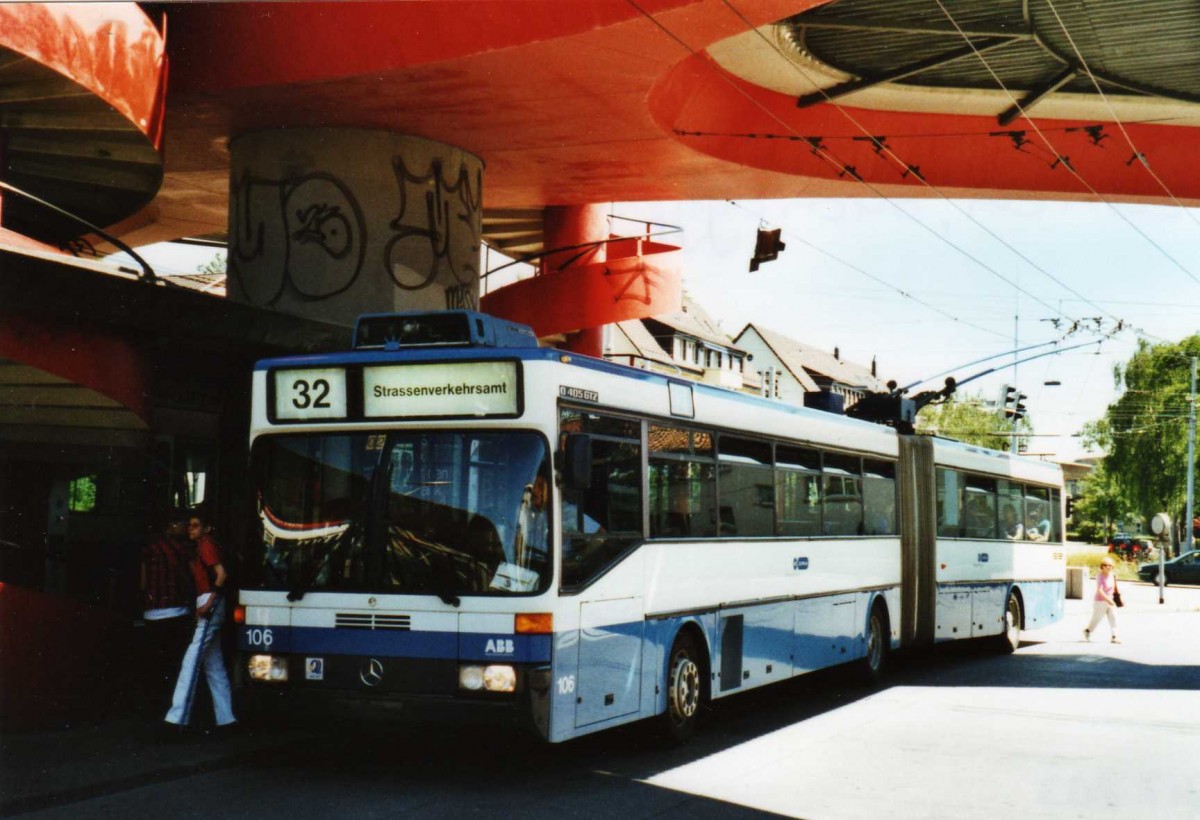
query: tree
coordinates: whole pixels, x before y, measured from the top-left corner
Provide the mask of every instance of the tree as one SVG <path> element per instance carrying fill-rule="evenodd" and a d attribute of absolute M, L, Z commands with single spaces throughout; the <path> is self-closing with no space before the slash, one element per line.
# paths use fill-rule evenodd
<path fill-rule="evenodd" d="M 223 254 L 218 253 L 206 263 L 197 268 L 198 272 L 202 274 L 226 274 L 227 270 L 227 257 Z"/>
<path fill-rule="evenodd" d="M 1004 419 L 997 409 L 989 408 L 981 396 L 969 395 L 953 395 L 944 402 L 927 406 L 918 413 L 916 427 L 918 432 L 934 434 L 966 443 L 1001 450 L 1008 450 L 1011 444 L 1010 432 L 1011 422 Z M 1028 433 L 1032 429 L 1028 417 L 1018 420 L 1018 431 Z M 1027 444 L 1028 436 L 1019 438 L 1019 445 Z"/>
<path fill-rule="evenodd" d="M 1157 512 L 1168 511 L 1177 522 L 1184 518 L 1187 469 L 1186 458 L 1190 389 L 1190 359 L 1200 355 L 1200 334 L 1177 343 L 1152 345 L 1141 339 L 1138 349 L 1126 364 L 1114 369 L 1116 387 L 1125 389 L 1120 398 L 1107 409 L 1103 422 L 1084 429 L 1086 435 L 1106 450 L 1104 465 L 1123 501 L 1148 520 Z"/>
<path fill-rule="evenodd" d="M 1121 494 L 1112 476 L 1106 468 L 1105 462 L 1101 461 L 1085 480 L 1079 497 L 1075 499 L 1072 526 L 1082 539 L 1091 543 L 1104 542 L 1114 533 L 1115 522 L 1122 521 L 1136 514 Z"/>

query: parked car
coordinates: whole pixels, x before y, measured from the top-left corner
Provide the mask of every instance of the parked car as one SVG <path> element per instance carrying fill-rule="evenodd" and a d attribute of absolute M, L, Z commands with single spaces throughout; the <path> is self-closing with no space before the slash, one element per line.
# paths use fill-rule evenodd
<path fill-rule="evenodd" d="M 1192 550 L 1165 562 L 1162 567 L 1165 572 L 1165 583 L 1200 584 L 1200 550 Z M 1139 568 L 1138 575 L 1141 580 L 1158 584 L 1159 563 L 1146 563 Z"/>
<path fill-rule="evenodd" d="M 1156 555 L 1154 544 L 1150 539 L 1129 535 L 1122 533 L 1118 533 L 1110 539 L 1109 552 L 1119 559 L 1143 562 L 1148 560 L 1152 555 Z"/>

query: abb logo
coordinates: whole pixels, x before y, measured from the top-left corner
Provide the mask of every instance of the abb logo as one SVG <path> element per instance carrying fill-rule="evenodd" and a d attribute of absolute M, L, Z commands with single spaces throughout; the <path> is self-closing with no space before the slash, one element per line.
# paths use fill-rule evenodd
<path fill-rule="evenodd" d="M 514 643 L 512 639 L 488 639 L 485 649 L 485 653 L 491 655 L 510 655 L 514 653 Z"/>

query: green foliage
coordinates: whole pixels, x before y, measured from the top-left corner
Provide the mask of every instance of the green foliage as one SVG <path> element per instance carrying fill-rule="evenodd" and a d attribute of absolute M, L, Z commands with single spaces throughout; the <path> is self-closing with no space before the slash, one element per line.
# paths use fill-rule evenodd
<path fill-rule="evenodd" d="M 1115 522 L 1136 517 L 1136 509 L 1131 506 L 1118 487 L 1108 468 L 1106 460 L 1099 463 L 1084 483 L 1081 493 L 1075 500 L 1072 522 L 1080 537 L 1090 543 L 1102 543 L 1115 532 Z"/>
<path fill-rule="evenodd" d="M 197 267 L 197 271 L 202 274 L 225 274 L 227 271 L 227 256 L 219 253 L 203 265 Z"/>
<path fill-rule="evenodd" d="M 1102 560 L 1110 556 L 1106 553 L 1094 551 L 1087 552 L 1075 552 L 1067 554 L 1067 566 L 1074 567 L 1084 567 L 1088 569 L 1088 577 L 1092 579 L 1096 578 L 1099 572 L 1099 566 Z M 1115 559 L 1115 570 L 1118 580 L 1134 581 L 1138 580 L 1137 570 L 1139 565 L 1135 562 Z"/>
<path fill-rule="evenodd" d="M 97 475 L 84 476 L 71 480 L 69 487 L 69 511 L 74 512 L 90 512 L 95 508 L 97 491 Z"/>
<path fill-rule="evenodd" d="M 1004 419 L 999 410 L 987 407 L 981 395 L 953 395 L 946 402 L 927 406 L 918 413 L 915 426 L 918 432 L 933 434 L 971 444 L 999 450 L 1008 450 L 1011 442 L 1010 434 L 1005 431 L 1011 427 L 1011 422 Z M 1032 429 L 1028 417 L 1018 421 L 1018 431 L 1028 433 Z M 1018 440 L 1022 445 L 1027 444 L 1028 438 L 1023 436 Z"/>
<path fill-rule="evenodd" d="M 1151 345 L 1143 340 L 1131 360 L 1115 369 L 1116 384 L 1125 391 L 1108 409 L 1102 422 L 1088 427 L 1086 439 L 1104 447 L 1107 452 L 1104 465 L 1121 500 L 1148 520 L 1157 512 L 1169 511 L 1177 521 L 1182 517 L 1185 505 L 1187 432 L 1190 390 L 1190 358 L 1200 355 L 1200 334 L 1176 344 Z"/>

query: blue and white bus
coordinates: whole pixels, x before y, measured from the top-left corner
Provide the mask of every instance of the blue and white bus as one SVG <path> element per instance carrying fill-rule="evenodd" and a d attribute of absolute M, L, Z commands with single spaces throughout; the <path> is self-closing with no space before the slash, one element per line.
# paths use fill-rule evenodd
<path fill-rule="evenodd" d="M 257 493 L 258 527 L 248 546 L 239 615 L 240 672 L 251 695 L 275 692 L 281 697 L 502 710 L 527 719 L 542 737 L 555 743 L 640 719 L 655 718 L 672 738 L 687 738 L 704 703 L 832 665 L 854 662 L 870 677 L 880 674 L 891 651 L 911 645 L 983 636 L 1012 651 L 1022 630 L 1051 624 L 1063 615 L 1062 473 L 1058 466 L 932 438 L 539 346 L 530 329 L 474 312 L 363 316 L 350 352 L 259 361 L 253 379 L 251 476 Z"/>

